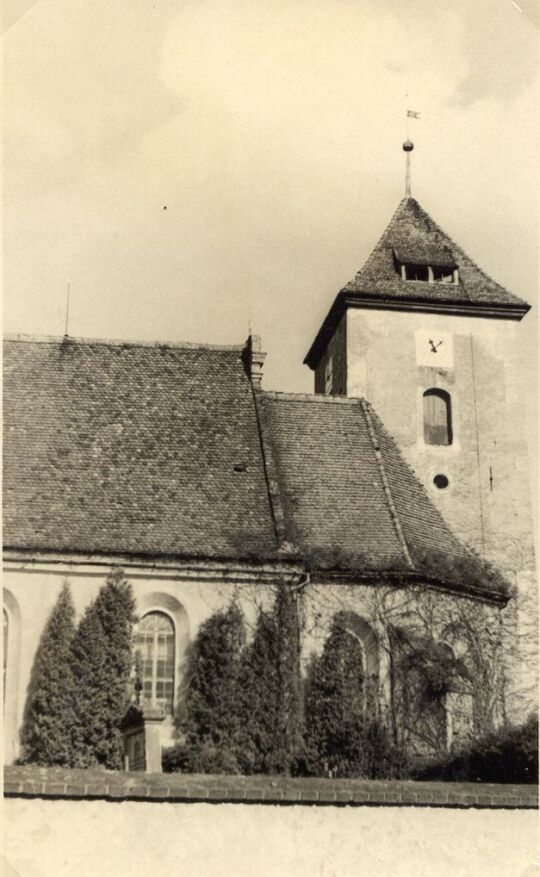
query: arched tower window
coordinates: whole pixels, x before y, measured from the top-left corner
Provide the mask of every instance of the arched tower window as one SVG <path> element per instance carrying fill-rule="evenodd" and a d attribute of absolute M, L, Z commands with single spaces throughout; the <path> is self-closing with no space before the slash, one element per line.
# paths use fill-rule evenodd
<path fill-rule="evenodd" d="M 162 612 L 152 611 L 145 615 L 140 621 L 135 637 L 135 650 L 139 652 L 141 657 L 142 695 L 143 702 L 160 707 L 169 715 L 173 713 L 174 686 L 175 644 L 175 632 L 173 623 L 170 617 Z"/>
<path fill-rule="evenodd" d="M 424 440 L 426 444 L 437 445 L 452 445 L 452 419 L 450 394 L 440 389 L 432 388 L 425 391 L 423 395 L 423 412 Z"/>

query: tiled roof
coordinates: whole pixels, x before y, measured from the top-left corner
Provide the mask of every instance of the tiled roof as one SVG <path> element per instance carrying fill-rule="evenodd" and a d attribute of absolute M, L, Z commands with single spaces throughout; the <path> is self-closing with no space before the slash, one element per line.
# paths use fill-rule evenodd
<path fill-rule="evenodd" d="M 304 360 L 310 368 L 316 369 L 344 313 L 349 308 L 369 308 L 422 311 L 513 319 L 519 320 L 528 312 L 529 305 L 486 275 L 434 221 L 413 198 L 405 198 L 399 205 L 384 233 L 363 267 L 356 275 L 337 295 Z M 458 269 L 458 283 L 449 283 L 402 279 L 400 262 Z"/>
<path fill-rule="evenodd" d="M 306 397 L 267 393 L 263 397 L 285 515 L 285 525 L 290 539 L 305 556 L 315 558 L 323 564 L 359 568 L 366 564 L 373 569 L 408 570 L 408 565 L 393 523 L 375 455 L 360 403 L 356 400 L 345 403 L 331 401 L 332 397 Z"/>
<path fill-rule="evenodd" d="M 276 548 L 251 387 L 242 362 L 242 349 L 73 341 L 34 342 L 8 341 L 4 346 L 4 465 L 4 544 L 10 547 L 103 553 L 125 553 L 224 557 L 267 556 Z"/>
<path fill-rule="evenodd" d="M 365 264 L 352 281 L 344 287 L 343 292 L 380 297 L 403 298 L 413 298 L 419 301 L 454 301 L 498 305 L 526 305 L 523 301 L 486 275 L 463 251 L 431 218 L 414 198 L 405 198 L 400 204 L 381 238 Z M 455 285 L 402 280 L 395 264 L 395 253 L 403 260 L 423 264 L 457 266 L 459 270 L 459 283 Z"/>
<path fill-rule="evenodd" d="M 286 530 L 303 557 L 315 567 L 415 574 L 436 578 L 469 589 L 485 584 L 486 572 L 481 562 L 454 536 L 369 404 L 363 400 L 338 397 L 265 393 L 263 399 L 284 510 Z M 504 585 L 499 579 L 492 587 L 504 591 Z"/>
<path fill-rule="evenodd" d="M 11 549 L 119 555 L 214 558 L 260 561 L 282 559 L 284 542 L 288 559 L 307 564 L 312 570 L 421 575 L 461 587 L 497 594 L 476 561 L 451 533 L 369 405 L 362 400 L 323 396 L 298 396 L 254 391 L 245 370 L 242 347 L 218 348 L 68 340 L 43 342 L 12 340 L 5 343 L 4 426 L 4 545 Z M 440 563 L 442 557 L 457 562 L 460 572 L 457 583 Z"/>

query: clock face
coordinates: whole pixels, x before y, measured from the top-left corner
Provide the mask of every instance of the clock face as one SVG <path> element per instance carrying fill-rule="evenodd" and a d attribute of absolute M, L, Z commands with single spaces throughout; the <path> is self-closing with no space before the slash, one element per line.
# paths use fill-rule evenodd
<path fill-rule="evenodd" d="M 416 345 L 416 357 L 417 365 L 428 366 L 439 368 L 449 368 L 453 367 L 453 355 L 452 334 L 445 332 L 440 332 L 436 330 L 418 330 L 415 337 Z"/>

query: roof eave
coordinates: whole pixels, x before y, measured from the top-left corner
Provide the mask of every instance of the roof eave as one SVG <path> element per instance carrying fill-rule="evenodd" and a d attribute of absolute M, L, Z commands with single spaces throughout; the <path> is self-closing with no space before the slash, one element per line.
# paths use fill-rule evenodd
<path fill-rule="evenodd" d="M 447 300 L 429 301 L 413 296 L 396 298 L 388 296 L 377 296 L 361 294 L 342 290 L 336 297 L 316 337 L 304 359 L 304 363 L 313 370 L 317 368 L 326 347 L 344 313 L 348 308 L 361 309 L 370 309 L 445 314 L 449 315 L 513 320 L 520 321 L 528 312 L 531 306 L 525 302 L 507 303 L 479 302 Z"/>
<path fill-rule="evenodd" d="M 367 570 L 361 571 L 352 569 L 330 568 L 331 569 L 315 568 L 310 571 L 311 582 L 333 582 L 337 580 L 352 583 L 365 584 L 371 582 L 375 579 L 383 579 L 389 583 L 398 586 L 422 585 L 450 594 L 491 603 L 491 604 L 505 606 L 511 597 L 510 593 L 495 589 L 491 586 L 483 586 L 479 584 L 471 584 L 457 583 L 441 578 L 424 574 L 415 570 L 405 571 L 385 570 L 387 571 Z"/>

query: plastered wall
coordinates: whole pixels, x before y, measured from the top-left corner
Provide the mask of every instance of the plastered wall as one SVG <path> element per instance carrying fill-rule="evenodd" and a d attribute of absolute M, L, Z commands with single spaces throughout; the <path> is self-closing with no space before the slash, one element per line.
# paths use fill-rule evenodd
<path fill-rule="evenodd" d="M 7 564 L 3 574 L 4 606 L 9 618 L 8 649 L 5 689 L 4 718 L 4 761 L 11 764 L 19 754 L 19 732 L 23 719 L 31 671 L 41 635 L 65 580 L 69 582 L 78 620 L 104 583 L 110 567 L 97 565 L 93 567 L 82 564 L 22 564 L 15 562 Z M 167 612 L 175 627 L 175 690 L 179 687 L 185 667 L 185 654 L 187 646 L 202 622 L 217 610 L 227 605 L 234 595 L 239 598 L 247 622 L 248 634 L 254 626 L 258 605 L 268 603 L 272 596 L 271 589 L 260 584 L 236 584 L 207 579 L 197 580 L 173 571 L 132 568 L 126 568 L 125 572 L 133 587 L 136 603 L 136 612 L 139 617 L 152 610 Z M 173 733 L 172 720 L 166 719 L 163 728 L 163 743 L 172 742 Z"/>
<path fill-rule="evenodd" d="M 332 359 L 332 395 L 347 395 L 347 324 L 346 317 L 343 317 L 337 327 L 335 332 L 326 349 L 315 373 L 315 393 L 325 393 L 325 377 L 327 364 L 330 358 Z"/>
<path fill-rule="evenodd" d="M 411 807 L 333 807 L 163 803 L 10 799 L 5 802 L 5 824 L 4 864 L 6 877 L 73 877 L 145 877 L 149 874 L 188 874 L 192 877 L 253 877 L 314 877 L 356 877 L 360 874 L 399 877 L 434 874 L 438 877 L 480 877 L 498 875 L 521 877 L 535 874 L 537 816 L 534 810 L 521 811 Z"/>
<path fill-rule="evenodd" d="M 513 540 L 519 543 L 519 555 L 533 550 L 528 450 L 526 439 L 523 382 L 526 375 L 520 354 L 519 335 L 520 324 L 504 320 L 396 312 L 349 310 L 347 314 L 347 395 L 368 398 L 455 533 L 496 559 L 508 559 L 508 543 Z M 441 388 L 450 394 L 452 403 L 453 441 L 450 446 L 429 445 L 424 442 L 422 396 L 428 388 Z M 421 350 L 430 338 L 436 343 L 444 342 L 430 360 Z M 433 484 L 436 473 L 446 474 L 450 485 L 442 491 Z M 500 542 L 502 535 L 507 542 L 502 553 Z"/>

